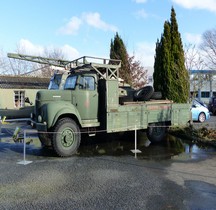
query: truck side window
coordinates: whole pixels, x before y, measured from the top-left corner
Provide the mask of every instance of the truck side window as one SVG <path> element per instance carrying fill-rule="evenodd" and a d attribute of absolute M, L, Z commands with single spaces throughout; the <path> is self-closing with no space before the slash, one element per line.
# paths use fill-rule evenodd
<path fill-rule="evenodd" d="M 77 76 L 72 76 L 70 77 L 71 76 L 67 77 L 64 87 L 64 89 L 68 89 L 72 90 L 75 89 L 76 84 Z"/>
<path fill-rule="evenodd" d="M 95 88 L 95 78 L 91 76 L 82 76 L 81 78 L 80 76 L 79 85 L 79 89 L 90 90 L 94 90 Z"/>

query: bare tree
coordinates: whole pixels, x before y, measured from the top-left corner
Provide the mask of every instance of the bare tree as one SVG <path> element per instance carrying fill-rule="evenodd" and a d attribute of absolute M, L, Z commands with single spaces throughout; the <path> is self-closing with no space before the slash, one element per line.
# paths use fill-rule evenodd
<path fill-rule="evenodd" d="M 188 70 L 189 71 L 194 70 L 199 70 L 205 71 L 206 67 L 207 69 L 208 67 L 206 63 L 205 57 L 201 51 L 201 50 L 196 47 L 196 45 L 190 44 L 186 45 L 185 46 L 185 65 Z M 193 74 L 190 75 L 190 82 L 192 94 L 191 98 L 195 98 L 199 90 L 201 90 L 204 85 L 209 81 L 212 80 L 212 74 L 202 72 L 202 73 L 199 72 L 195 73 L 193 72 Z"/>
<path fill-rule="evenodd" d="M 202 42 L 200 46 L 200 48 L 205 54 L 205 58 L 207 62 L 209 70 L 210 69 L 216 69 L 216 28 L 210 30 L 208 30 L 203 33 L 202 38 Z"/>
<path fill-rule="evenodd" d="M 44 57 L 55 59 L 64 60 L 65 56 L 62 50 L 63 49 L 52 47 L 54 48 L 44 48 Z M 49 77 L 53 74 L 53 70 L 52 67 L 51 67 L 47 65 L 41 64 L 40 67 L 44 69 L 41 71 L 41 75 L 45 77 Z"/>
<path fill-rule="evenodd" d="M 205 64 L 204 59 L 201 53 L 196 46 L 196 45 L 191 44 L 187 44 L 184 49 L 185 59 L 185 65 L 187 70 L 201 70 L 206 68 L 206 62 Z"/>
<path fill-rule="evenodd" d="M 5 60 L 7 64 L 6 63 L 5 71 L 2 72 L 2 74 L 6 74 L 4 73 L 7 72 L 7 74 L 14 75 L 23 75 L 29 72 L 36 70 L 38 67 L 36 63 L 28 62 L 27 62 L 23 60 L 8 58 L 5 55 Z M 26 49 L 22 46 L 18 44 L 17 43 L 16 50 L 13 50 L 18 54 L 26 54 Z"/>
<path fill-rule="evenodd" d="M 8 62 L 6 61 L 8 61 L 4 55 L 4 52 L 2 48 L 0 51 L 0 74 L 7 74 L 8 72 Z"/>
<path fill-rule="evenodd" d="M 49 77 L 53 74 L 53 70 L 49 65 L 45 64 L 41 64 L 33 62 L 29 62 L 24 60 L 4 58 L 4 60 L 2 56 L 0 59 L 0 69 L 2 69 L 1 74 L 5 74 L 18 75 L 27 75 L 36 76 Z M 61 49 L 59 48 L 44 48 L 43 52 L 44 51 L 43 55 L 39 55 L 37 56 L 57 59 L 63 59 L 64 55 Z M 17 47 L 15 51 L 17 54 L 27 54 L 26 49 L 22 47 L 24 46 L 17 45 Z"/>

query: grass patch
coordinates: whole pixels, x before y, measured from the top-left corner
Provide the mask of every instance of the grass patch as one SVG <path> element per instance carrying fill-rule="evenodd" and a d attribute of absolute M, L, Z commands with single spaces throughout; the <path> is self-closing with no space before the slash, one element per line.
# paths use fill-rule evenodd
<path fill-rule="evenodd" d="M 209 144 L 213 146 L 216 146 L 216 130 L 214 129 L 210 129 L 206 127 L 194 128 L 194 126 L 192 125 L 187 127 L 181 128 L 183 127 L 170 128 L 169 131 L 170 134 L 184 139 L 189 140 L 196 143 L 197 142 L 202 143 Z"/>

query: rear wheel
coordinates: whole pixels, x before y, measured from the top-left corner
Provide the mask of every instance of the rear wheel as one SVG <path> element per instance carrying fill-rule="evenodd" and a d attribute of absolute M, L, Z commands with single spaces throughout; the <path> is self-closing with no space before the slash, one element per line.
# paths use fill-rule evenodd
<path fill-rule="evenodd" d="M 147 135 L 148 139 L 152 142 L 159 142 L 163 140 L 166 134 L 166 130 L 167 130 L 164 124 L 165 123 L 152 123 L 148 126 L 147 131 Z"/>
<path fill-rule="evenodd" d="M 52 141 L 52 145 L 55 152 L 60 156 L 65 157 L 74 155 L 76 153 L 81 141 L 81 136 L 79 127 L 75 121 L 70 118 L 64 118 L 59 120 L 54 128 L 54 131 Z"/>
<path fill-rule="evenodd" d="M 198 121 L 202 123 L 203 122 L 206 120 L 206 116 L 205 113 L 202 112 L 199 114 Z"/>

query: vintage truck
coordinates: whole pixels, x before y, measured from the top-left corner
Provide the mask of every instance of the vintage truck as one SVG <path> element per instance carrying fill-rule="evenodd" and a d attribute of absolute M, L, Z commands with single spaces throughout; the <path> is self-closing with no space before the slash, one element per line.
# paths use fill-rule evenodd
<path fill-rule="evenodd" d="M 190 104 L 173 103 L 171 100 L 155 100 L 143 97 L 150 91 L 149 87 L 143 87 L 137 91 L 121 82 L 119 76 L 119 70 L 121 67 L 121 61 L 117 60 L 85 56 L 64 64 L 66 69 L 71 69 L 65 78 L 65 82 L 61 83 L 61 80 L 58 80 L 58 84 L 63 84 L 61 88 L 51 88 L 51 90 L 42 90 L 37 92 L 34 112 L 31 116 L 32 122 L 32 126 L 37 129 L 39 138 L 43 146 L 51 146 L 58 155 L 63 157 L 74 155 L 78 150 L 81 140 L 82 134 L 95 135 L 99 132 L 113 133 L 116 132 L 125 132 L 135 130 L 141 130 L 146 132 L 150 141 L 161 141 L 164 137 L 167 130 L 170 126 L 188 126 L 191 121 L 191 117 Z"/>
<path fill-rule="evenodd" d="M 191 120 L 190 104 L 176 104 L 169 100 L 158 100 L 140 101 L 143 95 L 142 90 L 145 92 L 145 88 L 135 91 L 137 98 L 131 97 L 133 89 L 126 88 L 119 86 L 119 69 L 121 66 L 121 62 L 116 60 L 104 59 L 89 57 L 86 56 L 75 60 L 66 65 L 70 65 L 71 71 L 66 79 L 63 90 L 54 90 L 38 91 L 36 95 L 35 112 L 32 116 L 32 121 L 38 132 L 42 144 L 46 146 L 52 146 L 56 153 L 60 156 L 70 156 L 76 153 L 81 141 L 81 133 L 87 132 L 90 135 L 94 135 L 100 131 L 104 131 L 108 133 L 117 132 L 122 132 L 134 130 L 145 130 L 150 141 L 158 141 L 162 140 L 165 134 L 166 130 L 169 126 L 186 126 Z"/>

